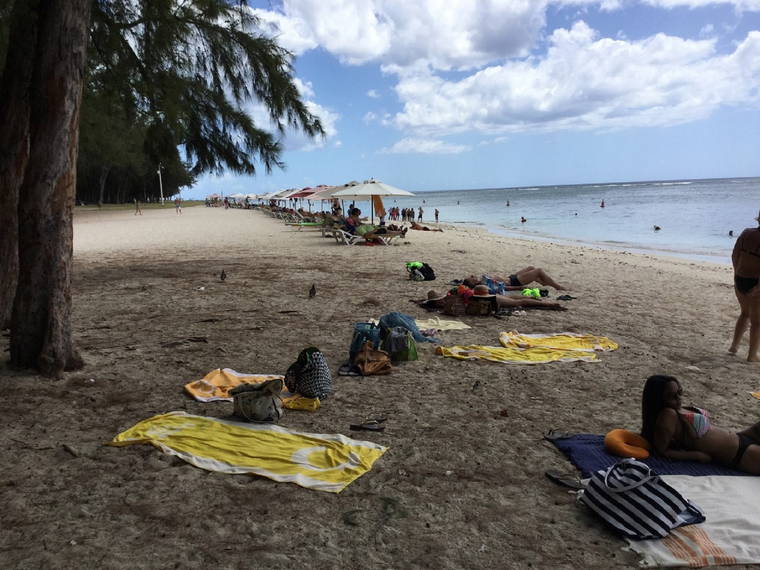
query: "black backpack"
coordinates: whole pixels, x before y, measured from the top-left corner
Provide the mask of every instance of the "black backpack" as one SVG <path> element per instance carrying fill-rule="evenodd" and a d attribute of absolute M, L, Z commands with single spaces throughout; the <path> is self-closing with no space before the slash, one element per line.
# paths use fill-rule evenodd
<path fill-rule="evenodd" d="M 436 278 L 434 270 L 426 263 L 422 262 L 420 267 L 416 267 L 409 269 L 410 275 L 410 279 L 417 281 L 428 281 L 435 280 Z"/>

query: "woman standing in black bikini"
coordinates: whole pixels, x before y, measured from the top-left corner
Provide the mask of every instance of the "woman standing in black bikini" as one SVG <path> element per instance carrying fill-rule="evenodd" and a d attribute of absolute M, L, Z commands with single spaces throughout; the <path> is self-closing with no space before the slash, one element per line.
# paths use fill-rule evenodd
<path fill-rule="evenodd" d="M 741 312 L 736 323 L 733 341 L 729 349 L 729 353 L 736 353 L 744 333 L 749 326 L 750 331 L 749 340 L 748 361 L 753 362 L 760 361 L 758 350 L 760 346 L 760 288 L 758 284 L 760 280 L 760 228 L 746 228 L 736 241 L 732 256 L 734 272 L 735 293 L 741 308 Z M 760 215 L 756 219 L 760 224 Z"/>

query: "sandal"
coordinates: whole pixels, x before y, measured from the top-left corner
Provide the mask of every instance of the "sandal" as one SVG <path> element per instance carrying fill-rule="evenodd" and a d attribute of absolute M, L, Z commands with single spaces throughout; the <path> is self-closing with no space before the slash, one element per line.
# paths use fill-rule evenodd
<path fill-rule="evenodd" d="M 353 431 L 372 431 L 379 432 L 384 431 L 385 427 L 382 423 L 386 421 L 386 418 L 380 418 L 368 420 L 363 423 L 359 424 L 350 424 L 349 428 Z"/>
<path fill-rule="evenodd" d="M 569 474 L 564 474 L 558 471 L 553 470 L 545 471 L 545 476 L 554 483 L 564 487 L 579 490 L 584 489 L 585 487 L 577 475 Z"/>

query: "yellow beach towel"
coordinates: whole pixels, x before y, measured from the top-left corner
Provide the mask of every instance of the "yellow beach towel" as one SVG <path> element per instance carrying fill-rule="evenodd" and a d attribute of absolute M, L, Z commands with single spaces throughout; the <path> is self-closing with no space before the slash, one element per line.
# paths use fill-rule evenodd
<path fill-rule="evenodd" d="M 605 337 L 590 335 L 580 335 L 573 333 L 559 333 L 551 335 L 537 334 L 521 334 L 516 331 L 500 333 L 501 347 L 473 345 L 465 346 L 439 347 L 435 351 L 445 357 L 451 357 L 463 360 L 471 360 L 480 359 L 504 363 L 537 364 L 550 362 L 589 361 L 597 361 L 596 350 L 616 350 L 618 345 Z"/>
<path fill-rule="evenodd" d="M 331 435 L 296 432 L 276 425 L 244 423 L 177 412 L 170 412 L 144 420 L 116 436 L 109 445 L 120 446 L 142 443 L 150 443 L 167 454 L 176 456 L 200 468 L 231 474 L 255 474 L 280 482 L 291 482 L 310 489 L 338 493 L 356 479 L 371 469 L 374 463 L 388 448 L 372 442 L 354 440 L 338 434 Z"/>
<path fill-rule="evenodd" d="M 528 348 L 544 348 L 574 350 L 592 352 L 617 350 L 618 346 L 615 342 L 605 337 L 588 334 L 580 334 L 567 332 L 548 334 L 522 334 L 516 331 L 500 332 L 499 340 L 503 347 Z"/>
<path fill-rule="evenodd" d="M 416 324 L 419 329 L 423 330 L 427 329 L 448 330 L 459 330 L 470 329 L 470 326 L 460 321 L 454 320 L 446 320 L 436 316 L 428 319 L 416 319 Z"/>
<path fill-rule="evenodd" d="M 191 382 L 185 385 L 185 390 L 197 400 L 202 402 L 223 401 L 230 401 L 234 400 L 229 394 L 230 390 L 243 383 L 259 383 L 274 379 L 284 379 L 284 375 L 260 374 L 247 374 L 238 372 L 229 368 L 211 370 L 203 379 Z M 314 411 L 320 407 L 320 399 L 307 398 L 298 394 L 291 394 L 284 386 L 282 400 L 284 408 Z"/>

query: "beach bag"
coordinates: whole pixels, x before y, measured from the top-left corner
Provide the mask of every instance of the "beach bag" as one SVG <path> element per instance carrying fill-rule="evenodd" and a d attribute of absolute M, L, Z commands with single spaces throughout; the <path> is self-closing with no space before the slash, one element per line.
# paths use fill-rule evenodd
<path fill-rule="evenodd" d="M 412 361 L 418 359 L 416 344 L 412 332 L 403 327 L 393 327 L 386 330 L 381 343 L 381 349 L 388 353 L 392 362 Z"/>
<path fill-rule="evenodd" d="M 373 323 L 363 322 L 355 323 L 353 336 L 349 348 L 349 361 L 353 362 L 356 355 L 363 346 L 365 342 L 370 341 L 373 348 L 378 348 L 380 344 L 381 332 L 379 326 Z"/>
<path fill-rule="evenodd" d="M 460 317 L 466 314 L 467 306 L 463 297 L 457 294 L 450 294 L 443 298 L 441 312 L 444 314 L 452 316 Z"/>
<path fill-rule="evenodd" d="M 325 399 L 331 392 L 331 374 L 323 354 L 316 347 L 310 347 L 301 351 L 296 361 L 287 370 L 285 376 L 285 384 L 290 392 L 300 394 L 308 398 L 314 398 Z"/>
<path fill-rule="evenodd" d="M 701 510 L 686 499 L 678 491 L 663 481 L 646 463 L 630 458 L 620 461 L 607 469 L 599 470 L 592 475 L 586 488 L 580 492 L 578 500 L 587 506 L 605 521 L 610 527 L 627 538 L 635 540 L 663 538 L 677 527 L 704 522 L 705 517 Z"/>
<path fill-rule="evenodd" d="M 410 279 L 417 281 L 426 281 L 435 280 L 436 278 L 434 270 L 427 263 L 421 262 L 410 262 L 405 265 L 410 275 Z"/>
<path fill-rule="evenodd" d="M 470 297 L 465 309 L 465 314 L 472 316 L 487 316 L 496 313 L 498 309 L 498 304 L 494 295 L 484 296 L 478 296 L 474 295 Z"/>
<path fill-rule="evenodd" d="M 371 341 L 366 341 L 354 358 L 353 363 L 358 369 L 363 376 L 376 375 L 382 375 L 390 373 L 392 369 L 391 361 L 387 352 L 380 350 L 374 348 Z"/>
<path fill-rule="evenodd" d="M 283 386 L 283 379 L 274 379 L 259 383 L 244 383 L 229 391 L 233 398 L 233 414 L 245 420 L 252 422 L 277 422 L 283 414 L 282 402 L 280 396 Z"/>

